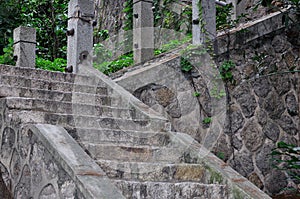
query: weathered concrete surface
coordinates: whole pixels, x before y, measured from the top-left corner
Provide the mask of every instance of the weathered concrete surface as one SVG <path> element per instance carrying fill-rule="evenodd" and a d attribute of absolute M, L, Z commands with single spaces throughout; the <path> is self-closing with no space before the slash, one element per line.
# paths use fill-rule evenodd
<path fill-rule="evenodd" d="M 69 135 L 67 131 L 60 127 L 56 127 L 51 125 L 40 124 L 35 126 L 30 125 L 21 129 L 6 127 L 2 135 L 1 156 L 1 171 L 5 180 L 5 184 L 9 186 L 15 198 L 79 198 L 122 198 L 122 196 L 116 187 L 109 180 L 101 169 L 83 150 L 73 138 Z M 12 147 L 12 153 L 10 153 L 7 147 Z M 9 198 L 9 194 L 5 192 L 7 196 L 2 198 Z"/>
<path fill-rule="evenodd" d="M 73 138 L 69 135 L 67 131 L 62 128 L 50 125 L 46 125 L 38 124 L 31 128 L 33 132 L 42 142 L 44 147 L 48 149 L 50 153 L 55 157 L 53 158 L 59 161 L 62 167 L 69 175 L 73 177 L 76 184 L 81 192 L 85 198 L 123 198 L 117 189 L 112 185 L 110 181 L 102 170 L 83 150 Z"/>
<path fill-rule="evenodd" d="M 148 197 L 153 196 L 161 191 L 153 185 L 158 183 L 154 177 L 152 182 L 136 184 L 131 182 L 131 177 L 123 179 L 125 175 L 134 177 L 138 175 L 141 181 L 150 178 L 144 172 L 153 172 L 153 176 L 166 172 L 165 168 L 176 169 L 175 175 L 168 175 L 177 181 L 173 182 L 160 183 L 174 192 L 169 193 L 175 197 L 189 197 L 194 194 L 204 194 L 208 197 L 221 198 L 235 198 L 237 194 L 247 198 L 269 198 L 247 181 L 241 188 L 234 183 L 239 182 L 242 177 L 230 169 L 222 171 L 224 163 L 216 157 L 208 152 L 191 137 L 178 133 L 171 133 L 168 129 L 167 120 L 135 98 L 111 80 L 95 71 L 91 71 L 99 81 L 94 88 L 94 92 L 98 92 L 98 85 L 106 88 L 106 94 L 113 99 L 111 106 L 120 108 L 131 107 L 138 113 L 131 115 L 132 120 L 125 119 L 116 114 L 106 120 L 96 117 L 85 115 L 91 110 L 78 108 L 76 95 L 78 90 L 72 91 L 73 114 L 67 114 L 70 108 L 65 107 L 67 103 L 55 103 L 51 106 L 51 100 L 41 99 L 37 100 L 32 93 L 32 99 L 4 96 L 0 105 L 3 109 L 1 113 L 2 144 L 1 153 L 1 162 L 4 166 L 0 169 L 5 172 L 5 177 L 13 186 L 13 192 L 21 197 L 33 195 L 35 199 L 37 194 L 44 197 L 61 198 L 69 197 L 80 198 L 88 198 L 93 194 L 109 194 L 109 198 L 121 198 L 94 188 L 96 183 L 100 183 L 100 188 L 108 186 L 106 177 L 100 175 L 105 175 L 93 161 L 86 156 L 84 152 L 62 127 L 57 127 L 50 125 L 39 124 L 25 129 L 24 124 L 51 123 L 68 128 L 69 132 L 81 145 L 91 157 L 96 158 L 105 171 L 113 178 L 113 182 L 118 186 L 118 182 L 130 185 L 136 185 L 133 192 L 129 192 L 127 187 L 121 189 L 125 197 L 130 198 L 139 194 L 142 186 L 142 193 L 141 198 L 147 198 L 143 193 L 147 193 Z M 45 72 L 44 81 L 49 81 L 50 85 L 53 80 L 71 77 L 67 82 L 72 83 L 77 89 L 80 84 L 76 79 L 81 82 L 85 77 L 78 75 L 68 75 L 50 72 Z M 134 166 L 129 170 L 121 167 L 115 170 L 112 161 L 119 162 L 129 161 Z M 15 74 L 20 73 L 18 66 L 10 70 L 6 65 L 0 68 L 6 76 L 10 72 Z M 20 84 L 12 78 L 4 84 L 8 87 L 20 88 Z M 53 90 L 54 93 L 66 91 L 71 92 L 57 83 L 57 90 Z M 34 69 L 21 70 L 24 77 Z M 156 125 L 148 129 L 146 133 L 144 127 L 152 123 Z M 52 86 L 39 89 L 51 92 Z M 91 97 L 92 90 L 81 94 Z M 23 176 L 20 183 L 15 182 L 19 175 Z M 109 137 L 100 140 L 98 133 Z M 111 160 L 111 164 L 102 165 L 103 160 L 107 161 Z M 141 117 L 144 122 L 140 124 L 135 118 Z M 162 92 L 170 93 L 168 89 L 162 88 Z M 190 193 L 192 187 L 200 188 Z M 33 187 L 39 190 L 31 194 Z M 36 86 L 24 90 L 37 89 Z M 116 176 L 111 176 L 112 172 L 117 172 Z M 125 131 L 123 127 L 133 128 Z M 103 127 L 96 130 L 98 124 Z M 162 98 L 162 102 L 169 101 Z M 196 178 L 201 181 L 194 182 Z M 171 163 L 175 166 L 168 167 Z M 21 94 L 13 92 L 9 94 Z M 15 76 L 16 80 L 20 76 Z M 34 184 L 29 183 L 31 180 Z M 37 74 L 41 73 L 37 70 Z"/>

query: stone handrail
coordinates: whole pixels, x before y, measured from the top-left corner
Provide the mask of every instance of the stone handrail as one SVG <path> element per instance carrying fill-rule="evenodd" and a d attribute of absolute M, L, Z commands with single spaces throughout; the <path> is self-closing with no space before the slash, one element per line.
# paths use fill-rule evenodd
<path fill-rule="evenodd" d="M 110 181 L 104 172 L 84 151 L 79 145 L 68 133 L 64 128 L 56 126 L 44 124 L 36 124 L 29 128 L 46 149 L 47 149 L 53 158 L 71 178 L 75 183 L 79 191 L 84 198 L 96 199 L 94 198 L 124 198 L 120 192 Z"/>

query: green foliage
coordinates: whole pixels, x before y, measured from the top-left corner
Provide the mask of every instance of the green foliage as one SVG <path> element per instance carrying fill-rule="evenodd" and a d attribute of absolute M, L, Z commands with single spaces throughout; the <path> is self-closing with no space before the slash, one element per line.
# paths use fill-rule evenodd
<path fill-rule="evenodd" d="M 225 153 L 223 152 L 217 152 L 216 156 L 222 160 L 225 160 Z"/>
<path fill-rule="evenodd" d="M 230 27 L 231 20 L 231 16 L 232 8 L 233 8 L 232 4 L 228 4 L 225 6 L 216 6 L 216 26 L 217 30 L 222 30 L 220 29 L 228 28 L 229 25 Z"/>
<path fill-rule="evenodd" d="M 21 16 L 23 20 L 22 25 L 29 26 L 36 28 L 37 34 L 37 40 L 38 56 L 48 59 L 52 60 L 59 57 L 64 58 L 66 57 L 66 50 L 67 38 L 65 33 L 67 26 L 67 18 L 68 0 L 51 0 L 53 1 L 42 0 L 38 1 L 34 0 L 22 0 L 27 5 L 21 7 Z"/>
<path fill-rule="evenodd" d="M 198 92 L 194 92 L 193 95 L 195 97 L 199 97 L 201 94 Z"/>
<path fill-rule="evenodd" d="M 94 61 L 94 67 L 100 71 L 108 75 L 108 74 L 113 73 L 119 70 L 132 65 L 134 64 L 133 56 L 133 52 L 126 53 L 121 56 L 120 56 L 115 59 L 113 59 L 114 56 L 112 51 L 106 48 L 103 44 L 99 43 L 100 44 L 94 44 L 94 54 L 96 58 Z M 172 40 L 168 43 L 163 45 L 160 49 L 156 49 L 154 52 L 156 56 L 162 53 L 167 52 L 191 40 L 191 36 L 190 34 L 181 40 Z"/>
<path fill-rule="evenodd" d="M 94 60 L 94 67 L 105 74 L 109 75 L 107 74 L 113 73 L 123 68 L 133 65 L 134 61 L 133 60 L 133 52 L 131 52 L 124 54 L 113 60 L 113 55 L 112 51 L 106 48 L 105 48 L 103 44 L 99 43 L 94 45 L 94 53 L 96 57 L 96 60 Z"/>
<path fill-rule="evenodd" d="M 13 29 L 20 25 L 21 23 L 20 12 L 19 7 L 15 4 L 15 0 L 3 0 L 5 1 L 0 1 L 0 49 L 0 54 L 1 56 L 4 52 L 3 50 L 5 47 L 9 42 L 9 38 L 11 38 L 12 37 Z"/>
<path fill-rule="evenodd" d="M 125 3 L 123 11 L 125 14 L 125 19 L 124 30 L 127 31 L 132 30 L 133 28 L 133 1 L 131 0 L 126 0 Z"/>
<path fill-rule="evenodd" d="M 37 57 L 36 60 L 36 67 L 41 69 L 53 71 L 58 71 L 63 72 L 67 64 L 67 63 L 66 59 L 60 58 L 56 58 L 53 62 L 49 60 L 47 60 L 43 58 Z M 15 65 L 15 62 L 13 58 L 13 39 L 11 38 L 9 38 L 9 44 L 3 50 L 4 54 L 0 56 L 0 64 L 4 64 Z"/>
<path fill-rule="evenodd" d="M 94 67 L 100 71 L 107 75 L 115 72 L 131 65 L 133 65 L 134 61 L 133 60 L 133 53 L 131 52 L 129 53 L 125 53 L 127 54 L 122 55 L 115 60 L 111 61 L 105 61 L 99 64 L 98 63 L 94 63 Z"/>
<path fill-rule="evenodd" d="M 97 42 L 98 44 L 99 42 L 100 41 L 104 41 L 109 38 L 109 31 L 105 29 L 104 30 L 96 31 L 94 31 L 94 37 L 98 38 L 99 41 Z"/>
<path fill-rule="evenodd" d="M 205 124 L 210 124 L 212 122 L 212 118 L 211 117 L 208 117 L 204 118 L 202 122 Z"/>
<path fill-rule="evenodd" d="M 15 64 L 15 62 L 13 58 L 13 40 L 14 39 L 10 38 L 8 39 L 9 43 L 7 46 L 8 47 L 3 48 L 3 50 L 4 54 L 0 56 L 0 64 L 16 65 Z"/>
<path fill-rule="evenodd" d="M 233 78 L 232 69 L 236 68 L 235 67 L 235 64 L 230 60 L 223 62 L 221 66 L 220 65 L 219 70 L 222 80 L 224 81 L 233 83 Z"/>
<path fill-rule="evenodd" d="M 277 169 L 286 172 L 290 179 L 294 181 L 294 183 L 299 184 L 300 182 L 300 172 L 299 174 L 300 168 L 300 147 L 296 147 L 295 145 L 285 143 L 285 142 L 282 141 L 277 143 L 277 147 L 273 149 L 270 155 L 271 155 L 272 166 Z M 294 192 L 294 194 L 299 194 L 299 189 L 296 189 L 292 188 L 289 190 Z"/>
<path fill-rule="evenodd" d="M 220 99 L 226 96 L 226 92 L 222 89 L 218 88 L 217 84 L 216 86 L 215 84 L 214 86 L 211 90 L 210 92 L 212 97 L 217 98 L 215 99 Z"/>
<path fill-rule="evenodd" d="M 21 25 L 24 26 L 34 27 L 37 32 L 37 40 L 38 56 L 47 59 L 53 60 L 59 57 L 66 58 L 66 49 L 67 39 L 65 33 L 67 25 L 67 14 L 68 0 L 54 0 L 50 1 L 46 0 L 7 0 L 5 1 L 0 1 L 0 8 L 1 12 L 0 17 L 0 54 L 2 54 L 4 46 L 8 44 L 8 38 L 12 36 L 13 29 Z"/>
<path fill-rule="evenodd" d="M 277 169 L 282 170 L 287 172 L 293 180 L 297 180 L 299 184 L 300 180 L 299 169 L 300 169 L 300 147 L 297 147 L 291 144 L 288 144 L 282 141 L 277 143 L 277 147 L 273 149 L 271 153 L 273 164 L 273 166 Z"/>
<path fill-rule="evenodd" d="M 162 53 L 167 52 L 176 48 L 184 44 L 189 42 L 190 40 L 191 42 L 192 36 L 191 34 L 188 34 L 186 37 L 181 40 L 172 40 L 165 44 L 160 47 L 162 48 L 156 49 L 155 48 L 154 54 L 157 55 L 161 54 Z"/>
<path fill-rule="evenodd" d="M 177 2 L 177 0 L 155 0 L 153 1 L 154 13 L 154 26 L 164 28 L 176 30 L 176 31 L 180 31 L 181 26 L 185 23 L 188 30 L 187 32 L 191 32 L 191 25 L 190 21 L 192 20 L 192 10 L 191 6 L 185 6 L 180 14 L 173 12 L 171 8 L 172 4 Z M 126 0 L 125 5 L 123 11 L 125 14 L 125 19 L 124 30 L 128 31 L 133 29 L 133 1 L 131 0 Z"/>
<path fill-rule="evenodd" d="M 96 60 L 94 60 L 94 63 L 100 63 L 111 60 L 112 56 L 113 56 L 112 51 L 111 51 L 105 47 L 104 46 L 103 44 L 99 43 L 98 44 L 94 44 L 94 48 L 93 49 L 95 57 L 96 55 Z"/>
<path fill-rule="evenodd" d="M 184 72 L 190 72 L 193 68 L 193 66 L 186 58 L 182 57 L 181 56 L 180 62 L 181 70 Z"/>
<path fill-rule="evenodd" d="M 55 71 L 64 72 L 65 68 L 67 64 L 67 60 L 62 58 L 56 58 L 53 62 L 49 60 L 43 59 L 45 58 L 38 58 L 40 57 L 36 58 L 36 68 L 38 68 L 46 70 Z"/>

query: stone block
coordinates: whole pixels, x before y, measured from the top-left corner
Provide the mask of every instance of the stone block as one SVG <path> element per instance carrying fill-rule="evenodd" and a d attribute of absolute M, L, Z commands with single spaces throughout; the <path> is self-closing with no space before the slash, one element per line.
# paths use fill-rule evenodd
<path fill-rule="evenodd" d="M 192 15 L 193 23 L 193 31 L 192 29 L 193 35 L 193 44 L 197 45 L 205 43 L 208 40 L 212 41 L 215 39 L 216 35 L 216 11 L 215 2 L 210 0 L 205 0 L 201 1 L 197 0 L 193 0 L 192 2 L 192 6 L 193 16 Z M 201 3 L 202 11 L 202 13 L 199 12 L 199 2 Z M 202 25 L 204 28 L 204 30 L 202 30 Z"/>
<path fill-rule="evenodd" d="M 72 0 L 69 2 L 68 13 L 68 17 L 73 17 L 77 15 L 77 16 L 79 15 L 81 17 L 94 17 L 94 2 L 91 0 Z M 77 12 L 80 11 L 79 13 Z"/>
<path fill-rule="evenodd" d="M 14 28 L 14 33 L 13 38 L 15 43 L 18 42 L 24 41 L 28 42 L 32 42 L 35 43 L 36 41 L 36 30 L 34 28 L 26 27 L 21 27 L 23 26 L 19 27 L 15 29 Z"/>
<path fill-rule="evenodd" d="M 133 5 L 133 43 L 134 59 L 135 63 L 138 63 L 146 61 L 151 59 L 154 55 L 154 19 L 152 7 L 153 5 L 152 0 L 150 1 L 144 1 L 134 0 Z"/>
<path fill-rule="evenodd" d="M 193 7 L 192 5 L 192 12 L 193 12 L 192 16 L 193 22 L 192 30 L 193 36 L 193 44 L 195 45 L 203 43 L 203 41 L 201 39 L 201 29 L 199 23 L 198 24 L 196 23 L 197 21 L 199 22 L 199 10 L 198 6 L 199 0 L 193 0 L 192 3 Z"/>
<path fill-rule="evenodd" d="M 90 1 L 78 0 L 71 0 L 69 3 L 69 9 L 68 13 L 69 17 L 68 26 L 68 30 L 67 34 L 68 36 L 67 63 L 67 67 L 69 71 L 75 73 L 79 73 L 79 66 L 81 63 L 81 67 L 91 67 L 92 65 L 91 56 L 92 58 L 93 42 L 93 25 L 92 25 L 94 17 L 94 2 L 89 0 Z"/>
<path fill-rule="evenodd" d="M 34 28 L 26 27 L 19 27 L 14 30 L 14 55 L 17 59 L 16 64 L 16 66 L 21 67 L 27 67 L 34 68 L 35 66 L 36 45 L 36 31 Z"/>

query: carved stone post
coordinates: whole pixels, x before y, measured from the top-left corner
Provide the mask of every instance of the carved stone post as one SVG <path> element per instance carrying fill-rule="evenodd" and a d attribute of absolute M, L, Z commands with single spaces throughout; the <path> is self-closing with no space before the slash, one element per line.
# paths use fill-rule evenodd
<path fill-rule="evenodd" d="M 69 17 L 67 34 L 68 38 L 67 61 L 67 69 L 69 72 L 78 73 L 80 69 L 79 69 L 78 65 L 83 62 L 87 65 L 92 65 L 92 61 L 86 61 L 92 55 L 93 45 L 93 30 L 94 8 L 94 0 L 72 0 L 69 2 L 68 13 L 68 19 Z"/>
<path fill-rule="evenodd" d="M 16 66 L 21 67 L 26 67 L 35 68 L 36 47 L 36 31 L 34 28 L 26 27 L 19 27 L 15 29 L 14 30 L 14 35 L 13 33 L 14 41 L 14 57 L 16 60 Z"/>
<path fill-rule="evenodd" d="M 192 24 L 193 22 L 193 44 L 197 45 L 198 44 L 203 44 L 207 41 L 214 41 L 216 36 L 216 8 L 215 1 L 209 0 L 193 0 L 192 3 L 193 18 Z"/>
<path fill-rule="evenodd" d="M 138 63 L 146 61 L 152 58 L 153 58 L 154 54 L 154 20 L 152 7 L 153 5 L 153 0 L 133 0 L 133 43 L 134 59 L 135 63 Z"/>
<path fill-rule="evenodd" d="M 194 45 L 198 45 L 203 43 L 201 35 L 201 29 L 199 15 L 199 9 L 198 4 L 200 3 L 199 0 L 192 0 L 192 27 L 193 43 Z"/>
<path fill-rule="evenodd" d="M 239 0 L 227 0 L 228 3 L 232 3 L 233 7 L 232 18 L 231 16 L 232 20 L 235 20 L 244 13 L 245 13 L 246 8 L 249 3 L 247 0 L 237 1 Z"/>

